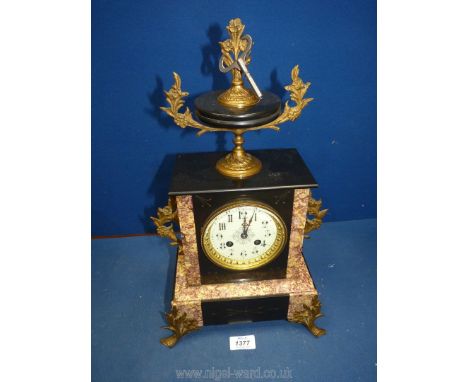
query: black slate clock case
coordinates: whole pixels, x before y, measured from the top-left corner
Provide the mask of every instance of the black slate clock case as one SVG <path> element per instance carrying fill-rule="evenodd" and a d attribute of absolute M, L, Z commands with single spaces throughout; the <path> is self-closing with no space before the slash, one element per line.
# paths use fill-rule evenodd
<path fill-rule="evenodd" d="M 294 190 L 300 188 L 312 188 L 317 187 L 317 183 L 310 172 L 296 149 L 278 149 L 251 151 L 261 161 L 263 166 L 261 172 L 252 178 L 244 180 L 234 180 L 227 178 L 216 172 L 215 167 L 216 161 L 226 154 L 217 152 L 209 153 L 179 154 L 176 159 L 172 184 L 169 192 L 169 196 L 186 195 L 192 195 L 194 217 L 195 221 L 201 278 L 202 284 L 237 282 L 286 278 L 286 273 L 292 213 L 293 209 Z M 204 253 L 201 244 L 201 231 L 209 216 L 216 210 L 225 204 L 238 199 L 246 199 L 258 201 L 265 203 L 275 210 L 280 215 L 287 227 L 287 234 L 286 243 L 281 254 L 271 262 L 260 268 L 246 271 L 235 271 L 222 268 L 210 261 Z"/>

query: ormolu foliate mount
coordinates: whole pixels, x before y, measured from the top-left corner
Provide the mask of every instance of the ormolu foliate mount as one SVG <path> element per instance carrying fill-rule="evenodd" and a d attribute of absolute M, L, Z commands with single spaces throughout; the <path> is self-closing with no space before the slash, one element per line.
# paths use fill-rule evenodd
<path fill-rule="evenodd" d="M 188 107 L 184 111 L 180 112 L 185 102 L 184 98 L 190 94 L 182 90 L 180 76 L 174 72 L 174 83 L 169 91 L 165 92 L 169 106 L 160 108 L 171 116 L 176 124 L 183 128 L 188 126 L 199 129 L 198 136 L 208 132 L 228 131 L 234 134 L 234 149 L 227 155 L 219 160 L 216 165 L 217 171 L 228 178 L 241 179 L 250 177 L 260 172 L 262 165 L 259 159 L 246 152 L 243 147 L 244 140 L 243 134 L 248 131 L 267 129 L 279 130 L 279 125 L 287 121 L 294 121 L 299 117 L 303 109 L 313 98 L 303 98 L 311 83 L 304 83 L 299 76 L 299 68 L 297 64 L 291 71 L 291 84 L 285 87 L 295 105 L 290 107 L 288 100 L 281 108 L 281 101 L 277 95 L 267 91 L 261 92 L 248 70 L 247 66 L 251 61 L 251 51 L 253 43 L 251 36 L 243 34 L 245 28 L 240 19 L 236 18 L 231 20 L 226 28 L 229 34 L 229 39 L 219 42 L 221 49 L 221 56 L 219 62 L 219 70 L 224 73 L 231 72 L 232 80 L 230 89 L 208 92 L 198 97 L 194 102 L 198 121 L 194 119 Z M 253 89 L 248 89 L 244 85 L 243 77 L 244 75 Z"/>

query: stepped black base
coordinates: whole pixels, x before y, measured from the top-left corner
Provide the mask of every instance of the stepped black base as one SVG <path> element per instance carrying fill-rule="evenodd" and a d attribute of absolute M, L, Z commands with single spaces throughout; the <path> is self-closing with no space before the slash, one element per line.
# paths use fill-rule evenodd
<path fill-rule="evenodd" d="M 223 90 L 206 93 L 196 98 L 195 103 L 196 114 L 200 121 L 212 126 L 236 129 L 253 127 L 262 125 L 272 121 L 278 117 L 281 112 L 281 101 L 278 96 L 270 92 L 264 92 L 261 100 L 256 104 L 250 107 L 244 108 L 233 108 L 221 105 L 217 99 Z"/>

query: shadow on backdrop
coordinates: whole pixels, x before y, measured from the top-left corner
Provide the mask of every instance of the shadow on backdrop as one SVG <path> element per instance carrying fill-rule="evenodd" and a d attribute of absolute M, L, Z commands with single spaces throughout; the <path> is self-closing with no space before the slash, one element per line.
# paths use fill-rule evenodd
<path fill-rule="evenodd" d="M 170 89 L 170 87 L 165 88 L 163 81 L 159 75 L 156 75 L 156 85 L 153 91 L 147 95 L 150 105 L 150 107 L 145 108 L 145 112 L 151 116 L 157 121 L 159 125 L 166 129 L 178 129 L 182 138 L 196 134 L 196 130 L 191 128 L 181 128 L 176 125 L 171 117 L 160 108 L 169 106 L 166 100 L 165 91 Z M 196 94 L 189 94 L 189 96 L 184 99 L 185 105 L 178 111 L 182 112 L 185 111 L 185 107 L 189 107 L 193 111 L 194 100 L 202 93 Z M 172 87 L 173 81 L 172 74 L 169 81 Z"/>
<path fill-rule="evenodd" d="M 176 253 L 172 253 L 177 251 L 174 246 L 167 250 L 171 253 L 164 254 L 162 255 L 169 255 L 169 260 L 166 275 L 167 273 L 166 282 L 164 288 L 164 312 L 160 312 L 164 321 L 165 321 L 165 312 L 171 311 L 171 304 L 173 297 L 174 288 L 175 282 L 175 275 L 177 258 Z"/>
<path fill-rule="evenodd" d="M 176 157 L 176 154 L 167 154 L 162 161 L 147 191 L 147 194 L 152 197 L 153 202 L 144 208 L 143 215 L 138 216 L 145 233 L 155 233 L 155 227 L 150 217 L 152 216 L 156 216 L 158 207 L 162 207 L 166 206 L 168 199 L 169 182 L 171 178 Z"/>
<path fill-rule="evenodd" d="M 278 79 L 278 73 L 276 68 L 271 72 L 270 77 L 270 86 L 266 89 L 269 91 L 275 94 L 280 97 L 282 101 L 286 93 L 286 91 L 284 87 L 285 85 L 280 83 Z"/>
<path fill-rule="evenodd" d="M 223 32 L 219 24 L 215 23 L 209 26 L 206 34 L 209 40 L 208 43 L 201 46 L 202 56 L 202 63 L 200 69 L 202 75 L 206 77 L 211 76 L 212 78 L 212 85 L 211 90 L 227 89 L 230 85 L 229 77 L 225 74 L 219 71 L 218 66 L 219 58 L 221 57 L 221 53 L 219 44 L 223 39 Z"/>
<path fill-rule="evenodd" d="M 229 77 L 225 74 L 219 71 L 218 64 L 220 56 L 221 56 L 219 42 L 223 40 L 223 31 L 218 23 L 212 23 L 209 27 L 206 33 L 209 41 L 207 44 L 201 46 L 202 57 L 202 61 L 200 69 L 202 75 L 206 77 L 211 75 L 212 81 L 211 90 L 215 90 L 226 89 L 230 87 Z M 227 151 L 226 144 L 227 142 L 226 137 L 226 132 L 216 133 L 216 151 Z"/>

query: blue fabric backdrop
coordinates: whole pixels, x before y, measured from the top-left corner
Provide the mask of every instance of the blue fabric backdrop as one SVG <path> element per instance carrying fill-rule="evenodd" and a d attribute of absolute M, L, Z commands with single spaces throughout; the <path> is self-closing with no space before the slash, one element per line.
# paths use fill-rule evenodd
<path fill-rule="evenodd" d="M 222 1 L 92 0 L 92 235 L 110 235 L 153 232 L 149 218 L 157 207 L 165 204 L 174 154 L 184 152 L 227 150 L 231 148 L 231 136 L 208 134 L 198 139 L 192 129 L 181 130 L 160 112 L 159 107 L 165 103 L 163 91 L 172 85 L 172 70 L 181 74 L 183 89 L 194 95 L 228 86 L 228 78 L 217 71 L 219 52 L 218 41 L 228 38 L 224 27 L 230 18 L 240 17 L 254 40 L 250 69 L 259 86 L 286 97 L 283 87 L 290 82 L 290 71 L 295 64 L 300 64 L 301 78 L 312 83 L 309 94 L 316 99 L 306 108 L 298 122 L 284 124 L 280 132 L 266 131 L 246 135 L 247 149 L 297 147 L 321 186 L 315 195 L 323 198 L 325 207 L 330 209 L 328 221 L 368 218 L 376 215 L 376 1 L 271 1 Z"/>

